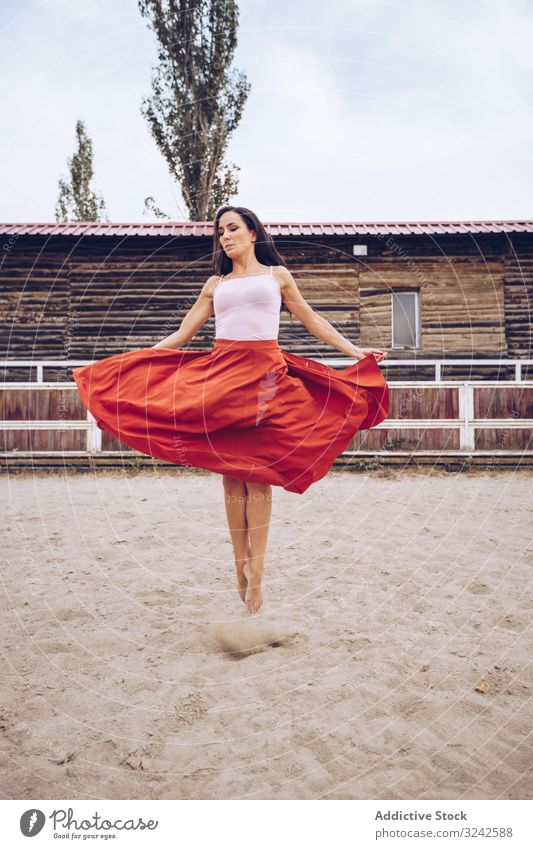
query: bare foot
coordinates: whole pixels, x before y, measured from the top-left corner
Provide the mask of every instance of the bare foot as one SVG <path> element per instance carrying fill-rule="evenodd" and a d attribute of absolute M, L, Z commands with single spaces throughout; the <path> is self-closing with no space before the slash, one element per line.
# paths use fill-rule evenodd
<path fill-rule="evenodd" d="M 247 582 L 247 587 L 244 600 L 247 608 L 250 613 L 256 613 L 260 608 L 263 601 L 261 583 L 262 575 L 262 571 L 253 572 L 248 563 L 243 569 Z"/>

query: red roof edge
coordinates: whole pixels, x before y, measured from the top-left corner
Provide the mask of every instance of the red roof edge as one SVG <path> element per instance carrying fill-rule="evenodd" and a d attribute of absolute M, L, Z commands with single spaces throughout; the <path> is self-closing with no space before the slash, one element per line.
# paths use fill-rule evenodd
<path fill-rule="evenodd" d="M 312 221 L 308 222 L 264 222 L 267 229 L 272 236 L 314 236 L 318 237 L 339 236 L 420 235 L 533 233 L 533 220 L 503 220 L 449 221 L 391 221 L 343 222 Z M 211 221 L 162 222 L 158 221 L 137 223 L 89 222 L 0 223 L 0 236 L 7 237 L 30 236 L 62 236 L 83 238 L 85 236 L 162 238 L 191 236 L 203 238 L 212 236 L 213 225 Z"/>

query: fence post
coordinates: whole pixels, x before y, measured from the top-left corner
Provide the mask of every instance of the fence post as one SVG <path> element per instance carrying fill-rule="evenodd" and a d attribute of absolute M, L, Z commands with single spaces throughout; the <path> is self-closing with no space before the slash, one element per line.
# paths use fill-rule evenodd
<path fill-rule="evenodd" d="M 472 422 L 474 415 L 473 391 L 474 387 L 466 383 L 459 387 L 459 418 L 461 422 L 460 435 L 460 450 L 474 450 L 474 429 Z"/>
<path fill-rule="evenodd" d="M 87 420 L 90 425 L 87 429 L 87 452 L 92 453 L 101 452 L 101 431 L 96 422 L 96 420 L 92 415 L 88 409 L 87 411 Z"/>

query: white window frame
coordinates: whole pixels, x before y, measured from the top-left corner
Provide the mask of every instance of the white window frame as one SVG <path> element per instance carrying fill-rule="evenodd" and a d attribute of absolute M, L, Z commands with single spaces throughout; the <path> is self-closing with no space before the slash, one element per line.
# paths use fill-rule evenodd
<path fill-rule="evenodd" d="M 420 290 L 407 290 L 403 289 L 391 292 L 391 327 L 392 347 L 401 350 L 414 350 L 420 347 Z M 415 302 L 415 345 L 413 346 L 399 345 L 395 344 L 394 335 L 394 294 L 406 294 L 414 296 Z"/>

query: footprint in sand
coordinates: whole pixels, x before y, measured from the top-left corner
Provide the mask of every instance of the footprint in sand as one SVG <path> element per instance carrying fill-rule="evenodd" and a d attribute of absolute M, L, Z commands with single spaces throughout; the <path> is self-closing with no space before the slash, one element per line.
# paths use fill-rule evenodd
<path fill-rule="evenodd" d="M 467 590 L 475 594 L 484 594 L 488 593 L 491 589 L 487 586 L 488 585 L 478 581 L 474 581 L 467 586 Z"/>

